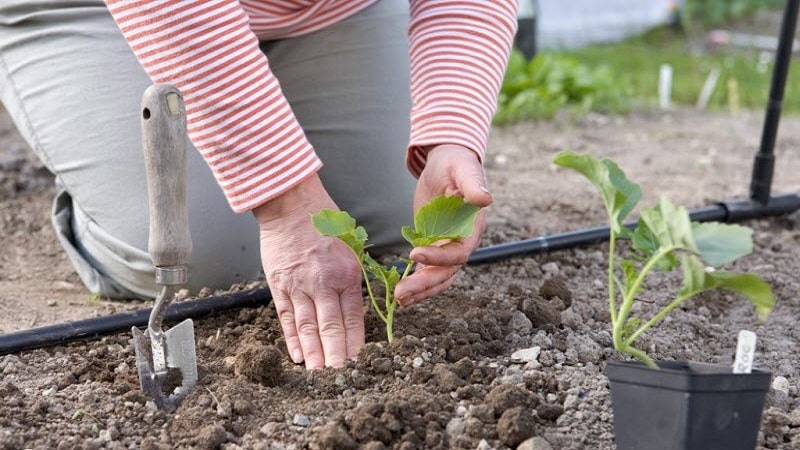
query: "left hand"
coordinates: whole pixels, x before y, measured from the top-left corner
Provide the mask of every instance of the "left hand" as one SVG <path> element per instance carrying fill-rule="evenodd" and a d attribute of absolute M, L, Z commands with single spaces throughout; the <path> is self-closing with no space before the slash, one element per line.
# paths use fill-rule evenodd
<path fill-rule="evenodd" d="M 457 145 L 438 145 L 428 151 L 427 162 L 418 180 L 414 198 L 414 207 L 415 211 L 435 197 L 441 195 L 457 195 L 463 197 L 466 202 L 481 207 L 486 207 L 492 203 L 492 197 L 487 188 L 483 169 L 475 153 L 468 149 Z M 453 282 L 462 265 L 466 263 L 470 255 L 479 245 L 481 236 L 485 228 L 484 210 L 477 215 L 473 233 L 470 237 L 458 240 L 449 241 L 441 245 L 433 245 L 413 248 L 409 257 L 418 264 L 414 273 L 399 282 L 395 289 L 395 296 L 401 306 L 408 306 L 438 294 L 448 288 Z"/>

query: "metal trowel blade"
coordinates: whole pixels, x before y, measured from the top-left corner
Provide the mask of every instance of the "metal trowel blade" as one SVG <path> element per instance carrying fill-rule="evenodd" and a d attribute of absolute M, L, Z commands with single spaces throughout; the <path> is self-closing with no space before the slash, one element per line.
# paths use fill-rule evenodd
<path fill-rule="evenodd" d="M 190 318 L 164 332 L 164 350 L 166 355 L 167 373 L 158 373 L 153 369 L 152 347 L 151 337 L 148 330 L 142 331 L 136 327 L 132 328 L 134 350 L 141 389 L 152 398 L 159 407 L 165 407 L 174 408 L 195 386 L 198 376 L 193 323 Z"/>

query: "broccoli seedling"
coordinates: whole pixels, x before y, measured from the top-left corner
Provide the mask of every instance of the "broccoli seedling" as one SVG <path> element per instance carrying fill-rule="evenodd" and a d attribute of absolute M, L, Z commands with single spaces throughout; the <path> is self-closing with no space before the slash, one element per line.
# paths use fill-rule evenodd
<path fill-rule="evenodd" d="M 390 343 L 393 338 L 393 321 L 397 303 L 393 293 L 395 287 L 399 281 L 409 275 L 413 266 L 413 261 L 404 258 L 405 268 L 401 276 L 396 266 L 385 266 L 375 261 L 366 250 L 368 236 L 365 228 L 356 225 L 356 221 L 347 212 L 328 209 L 324 209 L 312 216 L 312 224 L 321 235 L 338 238 L 348 246 L 359 264 L 366 283 L 368 295 L 377 314 L 386 325 L 387 338 Z M 413 247 L 431 245 L 438 241 L 466 238 L 473 233 L 475 219 L 480 208 L 464 202 L 463 198 L 456 196 L 438 196 L 420 208 L 414 216 L 414 228 L 405 225 L 401 230 L 402 235 Z M 381 303 L 368 280 L 370 275 L 384 287 L 384 297 Z"/>
<path fill-rule="evenodd" d="M 751 252 L 753 247 L 752 230 L 744 226 L 714 222 L 692 222 L 686 209 L 675 205 L 664 196 L 656 206 L 642 209 L 636 225 L 632 230 L 625 227 L 623 221 L 642 197 L 640 186 L 626 178 L 624 172 L 610 159 L 600 159 L 563 150 L 553 158 L 556 164 L 579 172 L 591 182 L 601 194 L 609 218 L 608 297 L 613 333 L 613 343 L 616 350 L 639 359 L 651 368 L 657 368 L 656 364 L 641 350 L 634 347 L 635 341 L 673 310 L 699 293 L 715 289 L 724 289 L 736 292 L 752 302 L 759 317 L 764 320 L 775 304 L 771 286 L 755 274 L 724 271 L 719 268 Z M 632 317 L 631 310 L 633 303 L 644 289 L 644 281 L 654 270 L 671 271 L 679 268 L 683 271 L 683 282 L 675 297 L 657 313 L 646 321 L 639 317 Z M 630 239 L 630 259 L 618 258 L 615 250 L 618 239 Z"/>

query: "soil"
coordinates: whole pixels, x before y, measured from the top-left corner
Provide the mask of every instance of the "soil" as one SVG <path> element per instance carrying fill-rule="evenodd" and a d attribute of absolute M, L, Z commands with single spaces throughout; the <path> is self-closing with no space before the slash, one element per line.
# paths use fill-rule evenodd
<path fill-rule="evenodd" d="M 308 372 L 288 359 L 275 312 L 271 305 L 226 313 L 195 322 L 199 371 L 199 384 L 174 412 L 161 411 L 140 391 L 130 333 L 0 357 L 0 449 L 200 448 L 245 449 L 452 448 L 613 449 L 613 425 L 605 362 L 624 358 L 612 351 L 605 295 L 605 244 L 590 246 L 466 267 L 455 286 L 442 295 L 397 313 L 395 342 L 388 344 L 380 319 L 367 312 L 368 345 L 346 368 Z M 486 165 L 493 197 L 484 246 L 600 225 L 605 214 L 589 183 L 549 163 L 554 153 L 565 148 L 613 158 L 644 189 L 646 205 L 664 195 L 692 209 L 747 194 L 752 157 L 758 146 L 762 120 L 760 111 L 731 115 L 677 110 L 662 112 L 638 112 L 628 117 L 588 116 L 581 119 L 521 124 L 494 130 Z M 800 214 L 748 221 L 755 231 L 755 251 L 733 267 L 759 274 L 772 284 L 778 302 L 774 313 L 761 325 L 747 301 L 724 292 L 708 293 L 674 311 L 657 330 L 647 334 L 640 345 L 653 357 L 732 364 L 737 331 L 748 328 L 760 336 L 755 365 L 774 373 L 758 440 L 758 449 L 800 449 L 800 402 L 798 386 L 800 343 Z M 0 115 L 0 231 L 0 333 L 142 307 L 142 303 L 93 299 L 73 273 L 48 224 L 53 181 L 16 134 L 5 115 Z M 783 118 L 776 150 L 775 192 L 800 192 L 800 117 Z M 647 316 L 668 301 L 675 278 L 666 277 L 647 283 L 649 293 L 634 311 Z M 256 279 L 247 288 L 263 285 Z"/>

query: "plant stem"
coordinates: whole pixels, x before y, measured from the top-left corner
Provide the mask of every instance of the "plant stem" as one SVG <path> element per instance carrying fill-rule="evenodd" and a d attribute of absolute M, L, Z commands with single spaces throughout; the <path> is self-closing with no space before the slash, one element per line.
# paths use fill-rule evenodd
<path fill-rule="evenodd" d="M 648 367 L 654 369 L 659 369 L 652 359 L 643 352 L 629 345 L 625 345 L 617 350 L 621 352 L 629 355 L 641 361 Z"/>
<path fill-rule="evenodd" d="M 612 230 L 610 231 L 609 246 L 608 271 L 608 283 L 609 307 L 611 320 L 613 329 L 616 329 L 617 325 L 616 293 L 614 288 L 615 286 L 614 282 L 615 278 L 615 251 L 616 233 Z"/>
<path fill-rule="evenodd" d="M 686 300 L 692 297 L 696 293 L 688 293 L 690 294 L 685 294 L 678 297 L 660 311 L 648 321 L 642 325 L 624 341 L 624 345 L 630 345 L 642 334 L 652 327 L 659 321 L 664 318 L 667 314 L 677 307 Z"/>
<path fill-rule="evenodd" d="M 669 253 L 674 250 L 674 247 L 667 247 L 659 250 L 648 260 L 631 286 L 628 287 L 627 292 L 623 295 L 623 299 L 617 319 L 613 329 L 613 341 L 616 349 L 622 351 L 624 344 L 622 341 L 622 333 L 634 300 L 648 274 L 653 270 L 658 262 Z"/>
<path fill-rule="evenodd" d="M 355 256 L 363 275 L 367 289 L 368 294 L 372 303 L 374 309 L 381 319 L 385 322 L 388 321 L 386 317 L 382 312 L 378 305 L 377 301 L 371 287 L 371 285 L 368 274 L 362 262 L 362 255 L 357 254 L 353 249 L 348 246 L 348 247 Z"/>

